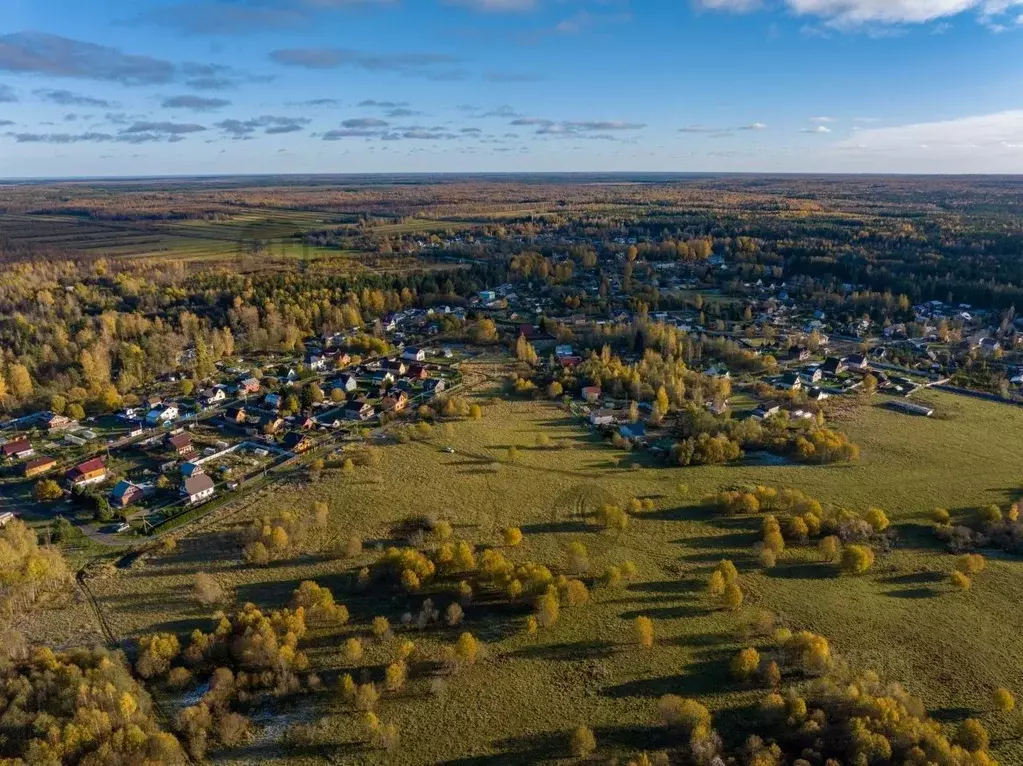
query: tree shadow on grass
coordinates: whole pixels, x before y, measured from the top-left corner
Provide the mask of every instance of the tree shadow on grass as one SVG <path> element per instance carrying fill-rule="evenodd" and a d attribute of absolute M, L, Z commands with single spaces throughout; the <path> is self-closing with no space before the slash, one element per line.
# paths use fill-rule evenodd
<path fill-rule="evenodd" d="M 540 734 L 527 735 L 501 740 L 494 743 L 495 748 L 502 750 L 502 753 L 453 759 L 441 762 L 446 766 L 531 766 L 536 763 L 569 756 L 568 738 L 564 732 L 545 732 Z"/>
<path fill-rule="evenodd" d="M 940 595 L 939 591 L 928 587 L 919 587 L 900 590 L 894 590 L 886 591 L 884 595 L 895 598 L 906 599 L 910 600 L 932 598 Z"/>
<path fill-rule="evenodd" d="M 837 579 L 839 575 L 838 569 L 832 565 L 824 563 L 798 563 L 789 565 L 779 565 L 763 571 L 766 576 L 776 579 L 783 579 L 824 580 Z"/>
<path fill-rule="evenodd" d="M 507 656 L 525 659 L 534 659 L 572 662 L 583 660 L 605 659 L 610 657 L 621 650 L 620 646 L 608 641 L 594 640 L 569 643 L 529 646 L 510 652 Z"/>
<path fill-rule="evenodd" d="M 960 723 L 967 718 L 974 715 L 975 711 L 971 709 L 963 707 L 942 707 L 930 711 L 931 717 L 935 720 L 941 723 Z"/>
<path fill-rule="evenodd" d="M 650 726 L 633 725 L 629 726 L 611 726 L 597 727 L 595 731 L 595 737 L 600 746 L 611 745 L 631 751 L 654 751 L 672 748 L 678 746 L 678 733 L 663 726 Z"/>
<path fill-rule="evenodd" d="M 589 524 L 583 520 L 570 520 L 556 521 L 524 525 L 520 529 L 525 535 L 536 534 L 548 534 L 569 533 L 573 534 L 588 533 L 593 533 L 599 531 L 597 527 Z"/>
<path fill-rule="evenodd" d="M 707 608 L 688 604 L 678 604 L 676 605 L 632 610 L 621 613 L 619 617 L 626 620 L 632 620 L 640 616 L 645 616 L 654 619 L 668 619 L 691 618 L 705 616 L 708 612 Z"/>
<path fill-rule="evenodd" d="M 694 592 L 698 592 L 704 589 L 705 584 L 702 580 L 695 578 L 687 578 L 676 580 L 650 581 L 631 584 L 626 588 L 629 593 L 647 593 L 685 595 L 690 595 Z"/>
<path fill-rule="evenodd" d="M 728 534 L 681 538 L 677 543 L 698 549 L 713 549 L 722 550 L 749 549 L 758 540 L 749 532 L 737 532 Z"/>
<path fill-rule="evenodd" d="M 880 583 L 892 585 L 921 585 L 938 583 L 946 581 L 947 575 L 941 572 L 923 571 L 898 575 L 878 579 Z"/>
<path fill-rule="evenodd" d="M 640 679 L 605 688 L 601 691 L 601 695 L 614 699 L 639 698 L 651 698 L 656 699 L 668 694 L 684 696 L 699 696 L 717 693 L 733 684 L 729 676 L 728 663 L 716 657 L 688 665 L 684 673 L 677 675 Z"/>

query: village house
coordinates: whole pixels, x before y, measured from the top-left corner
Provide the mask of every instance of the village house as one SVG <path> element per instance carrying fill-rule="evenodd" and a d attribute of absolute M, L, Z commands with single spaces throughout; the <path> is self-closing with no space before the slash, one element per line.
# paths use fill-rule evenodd
<path fill-rule="evenodd" d="M 385 360 L 381 366 L 382 369 L 392 373 L 392 376 L 402 376 L 406 374 L 408 368 L 402 360 Z"/>
<path fill-rule="evenodd" d="M 353 400 L 346 403 L 344 409 L 344 417 L 348 420 L 364 421 L 372 418 L 375 413 L 374 408 L 368 402 L 357 400 Z"/>
<path fill-rule="evenodd" d="M 802 379 L 798 372 L 790 372 L 782 375 L 778 383 L 778 388 L 784 390 L 799 391 L 802 387 Z"/>
<path fill-rule="evenodd" d="M 195 452 L 190 435 L 186 433 L 180 433 L 168 436 L 166 441 L 169 448 L 175 452 L 179 457 L 190 455 Z"/>
<path fill-rule="evenodd" d="M 140 487 L 126 480 L 121 480 L 116 484 L 111 493 L 111 505 L 122 508 L 129 506 L 143 497 L 143 492 Z"/>
<path fill-rule="evenodd" d="M 158 425 L 176 420 L 179 416 L 179 410 L 177 406 L 171 405 L 157 407 L 149 411 L 146 416 L 146 424 L 152 427 Z"/>
<path fill-rule="evenodd" d="M 103 458 L 97 457 L 84 462 L 70 469 L 65 476 L 72 488 L 78 488 L 102 482 L 107 478 L 107 470 Z"/>
<path fill-rule="evenodd" d="M 619 425 L 618 433 L 622 438 L 635 440 L 645 438 L 646 434 L 646 425 L 642 423 L 639 422 L 635 423 L 630 423 Z"/>
<path fill-rule="evenodd" d="M 865 372 L 870 370 L 869 362 L 865 356 L 856 354 L 847 357 L 845 361 L 850 370 L 858 372 Z"/>
<path fill-rule="evenodd" d="M 245 395 L 258 393 L 260 389 L 260 383 L 258 379 L 251 377 L 240 380 L 238 387 L 238 395 Z"/>
<path fill-rule="evenodd" d="M 397 389 L 396 393 L 391 394 L 383 398 L 381 402 L 381 410 L 385 412 L 398 413 L 406 408 L 408 401 L 408 395 L 403 391 Z"/>
<path fill-rule="evenodd" d="M 822 367 L 823 372 L 832 376 L 836 376 L 846 371 L 847 367 L 845 359 L 836 357 L 828 357 L 823 364 Z"/>
<path fill-rule="evenodd" d="M 202 406 L 207 409 L 213 407 L 218 403 L 226 399 L 226 392 L 221 388 L 212 388 L 204 390 L 200 395 L 199 400 Z"/>
<path fill-rule="evenodd" d="M 589 421 L 592 426 L 601 427 L 613 425 L 616 419 L 614 410 L 608 409 L 598 409 L 591 412 L 589 416 Z"/>
<path fill-rule="evenodd" d="M 285 435 L 281 443 L 285 449 L 296 454 L 300 454 L 305 452 L 312 448 L 314 444 L 312 440 L 308 435 L 292 431 Z"/>
<path fill-rule="evenodd" d="M 426 380 L 429 376 L 428 371 L 422 365 L 411 365 L 406 373 L 405 377 L 414 380 Z"/>
<path fill-rule="evenodd" d="M 347 393 L 357 390 L 358 386 L 358 381 L 354 375 L 346 374 L 347 375 L 342 375 L 330 384 L 330 389 L 340 389 Z"/>
<path fill-rule="evenodd" d="M 316 353 L 311 353 L 306 355 L 305 360 L 305 364 L 308 369 L 317 372 L 323 371 L 327 368 L 328 360 L 326 357 Z"/>
<path fill-rule="evenodd" d="M 242 424 L 246 422 L 247 416 L 245 410 L 240 407 L 229 407 L 224 413 L 223 417 L 225 421 L 231 422 L 237 424 Z"/>
<path fill-rule="evenodd" d="M 34 454 L 34 450 L 28 439 L 24 438 L 9 442 L 3 445 L 2 450 L 4 457 L 10 459 L 23 459 L 29 457 Z"/>
<path fill-rule="evenodd" d="M 282 402 L 282 398 L 279 394 L 273 393 L 268 393 L 263 399 L 263 404 L 267 407 L 274 410 L 280 409 Z"/>
<path fill-rule="evenodd" d="M 755 420 L 762 421 L 779 413 L 781 409 L 777 404 L 772 406 L 761 406 L 756 408 L 751 414 L 751 418 Z"/>
<path fill-rule="evenodd" d="M 334 363 L 335 367 L 340 368 L 348 366 L 351 362 L 351 355 L 346 352 L 341 352 L 334 356 Z"/>
<path fill-rule="evenodd" d="M 76 421 L 62 415 L 51 412 L 47 412 L 42 415 L 41 421 L 43 426 L 51 433 L 65 430 L 75 425 Z"/>
<path fill-rule="evenodd" d="M 160 406 L 163 401 L 161 396 L 157 395 L 151 395 L 145 399 L 145 405 L 148 410 L 154 409 Z"/>
<path fill-rule="evenodd" d="M 188 504 L 196 504 L 204 501 L 212 497 L 215 492 L 215 485 L 213 479 L 207 475 L 203 474 L 199 474 L 188 478 L 183 483 L 181 493 L 186 499 Z"/>
<path fill-rule="evenodd" d="M 186 478 L 200 474 L 205 473 L 204 469 L 199 463 L 188 461 L 180 465 L 180 473 Z"/>
<path fill-rule="evenodd" d="M 20 465 L 20 474 L 28 479 L 45 473 L 53 469 L 56 465 L 56 459 L 46 456 L 39 456 Z"/>
<path fill-rule="evenodd" d="M 806 369 L 801 372 L 801 376 L 803 384 L 815 384 L 820 382 L 823 376 L 821 368 L 819 366 Z"/>
<path fill-rule="evenodd" d="M 582 388 L 581 393 L 583 400 L 589 403 L 595 403 L 601 398 L 601 388 L 598 386 L 588 386 Z"/>
<path fill-rule="evenodd" d="M 402 351 L 401 358 L 404 360 L 414 362 L 423 362 L 426 358 L 426 351 L 417 347 L 407 347 Z"/>
<path fill-rule="evenodd" d="M 435 378 L 424 380 L 424 391 L 436 394 L 443 392 L 447 386 L 443 379 Z"/>
<path fill-rule="evenodd" d="M 284 424 L 284 421 L 279 417 L 275 415 L 265 415 L 260 418 L 256 427 L 262 433 L 268 435 L 276 434 Z"/>

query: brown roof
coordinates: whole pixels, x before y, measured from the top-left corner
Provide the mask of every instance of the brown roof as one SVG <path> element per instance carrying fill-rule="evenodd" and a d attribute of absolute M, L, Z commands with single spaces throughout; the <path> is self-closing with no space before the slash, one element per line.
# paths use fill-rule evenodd
<path fill-rule="evenodd" d="M 192 442 L 189 434 L 182 433 L 168 437 L 168 443 L 173 447 L 179 450 L 191 446 Z"/>
<path fill-rule="evenodd" d="M 184 480 L 184 492 L 190 497 L 198 494 L 215 486 L 213 479 L 209 476 L 205 474 L 196 474 Z"/>
<path fill-rule="evenodd" d="M 32 449 L 29 440 L 24 438 L 3 445 L 3 452 L 5 456 L 11 456 Z"/>
<path fill-rule="evenodd" d="M 82 473 L 88 473 L 106 468 L 103 458 L 99 457 L 95 457 L 78 465 L 73 469 Z"/>
<path fill-rule="evenodd" d="M 45 466 L 54 464 L 57 462 L 53 457 L 43 456 L 25 462 L 23 466 L 24 470 L 32 470 Z"/>

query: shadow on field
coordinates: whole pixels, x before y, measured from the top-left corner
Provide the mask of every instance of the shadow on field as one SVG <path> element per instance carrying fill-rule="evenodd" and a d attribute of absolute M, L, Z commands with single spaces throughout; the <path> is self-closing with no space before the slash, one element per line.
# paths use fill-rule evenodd
<path fill-rule="evenodd" d="M 880 583 L 892 585 L 921 585 L 938 583 L 946 581 L 946 574 L 939 572 L 924 571 L 899 575 L 879 579 Z"/>
<path fill-rule="evenodd" d="M 709 611 L 704 607 L 687 604 L 677 604 L 678 605 L 636 609 L 621 613 L 619 617 L 626 620 L 633 620 L 637 617 L 644 616 L 656 619 L 667 619 L 690 618 L 705 616 Z M 662 603 L 662 599 L 656 599 L 656 603 Z"/>
<path fill-rule="evenodd" d="M 574 534 L 583 533 L 594 533 L 600 530 L 597 527 L 589 524 L 586 521 L 577 519 L 569 519 L 567 520 L 546 522 L 524 525 L 519 528 L 526 535 L 552 533 L 570 533 Z"/>
<path fill-rule="evenodd" d="M 600 694 L 615 699 L 620 699 L 637 697 L 644 698 L 658 698 L 667 694 L 674 694 L 682 696 L 693 696 L 711 694 L 729 688 L 733 682 L 730 678 L 727 659 L 728 650 L 707 652 L 713 656 L 687 666 L 684 674 L 654 678 L 644 678 L 605 688 Z"/>
<path fill-rule="evenodd" d="M 705 584 L 702 580 L 694 578 L 685 578 L 687 579 L 656 581 L 650 581 L 632 584 L 627 587 L 627 591 L 631 593 L 648 593 L 684 595 L 690 595 L 695 592 L 701 592 L 704 588 Z"/>
<path fill-rule="evenodd" d="M 925 587 L 912 588 L 901 590 L 894 590 L 886 591 L 884 595 L 894 598 L 907 599 L 911 600 L 916 599 L 921 599 L 932 598 L 940 595 L 938 591 L 933 588 Z"/>
<path fill-rule="evenodd" d="M 943 707 L 931 711 L 931 717 L 941 723 L 960 723 L 965 719 L 974 715 L 975 711 L 971 709 L 963 707 Z"/>
<path fill-rule="evenodd" d="M 439 762 L 447 766 L 529 766 L 540 761 L 569 756 L 568 740 L 563 732 L 546 732 L 538 734 L 520 736 L 495 742 L 493 747 L 505 751 L 497 754 L 467 757 Z"/>
<path fill-rule="evenodd" d="M 508 656 L 526 659 L 534 659 L 572 662 L 582 660 L 605 659 L 620 651 L 622 647 L 609 641 L 594 640 L 549 645 L 541 645 L 526 647 L 511 652 Z"/>
<path fill-rule="evenodd" d="M 763 571 L 763 575 L 776 579 L 788 579 L 821 580 L 838 579 L 839 571 L 837 567 L 824 563 L 797 563 L 789 565 L 779 565 Z"/>
<path fill-rule="evenodd" d="M 751 532 L 737 532 L 728 534 L 681 538 L 677 543 L 698 549 L 710 549 L 725 550 L 748 549 L 756 542 L 757 538 L 751 538 Z"/>

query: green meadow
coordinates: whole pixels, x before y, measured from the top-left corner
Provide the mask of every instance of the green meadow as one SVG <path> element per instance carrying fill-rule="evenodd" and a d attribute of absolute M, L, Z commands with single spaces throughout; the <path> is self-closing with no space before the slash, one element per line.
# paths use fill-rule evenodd
<path fill-rule="evenodd" d="M 696 697 L 710 708 L 726 741 L 758 703 L 765 690 L 736 683 L 728 675 L 728 661 L 742 646 L 766 646 L 767 640 L 750 634 L 750 624 L 770 612 L 776 624 L 826 635 L 841 663 L 875 670 L 922 697 L 935 718 L 951 726 L 969 715 L 981 718 L 992 732 L 992 755 L 1004 763 L 1023 763 L 1023 747 L 991 709 L 990 694 L 999 685 L 1023 693 L 1023 609 L 1023 573 L 1020 561 L 992 556 L 968 593 L 954 592 L 947 580 L 955 559 L 934 540 L 927 517 L 938 505 L 965 519 L 980 505 L 1012 502 L 1021 484 L 1023 409 L 941 393 L 928 393 L 937 414 L 931 420 L 892 412 L 879 400 L 848 415 L 841 425 L 862 448 L 862 460 L 851 466 L 744 466 L 667 468 L 623 454 L 600 442 L 556 404 L 481 398 L 483 418 L 435 428 L 427 440 L 381 442 L 378 462 L 347 473 L 331 462 L 320 481 L 296 483 L 182 537 L 173 554 L 153 554 L 90 583 L 113 631 L 122 640 L 158 630 L 186 635 L 196 627 L 211 629 L 211 613 L 191 597 L 195 572 L 210 572 L 241 602 L 279 608 L 303 579 L 327 585 L 352 614 L 344 628 L 314 629 L 302 642 L 325 690 L 303 695 L 253 719 L 263 726 L 251 744 L 215 755 L 219 762 L 461 764 L 556 762 L 569 757 L 566 732 L 582 723 L 594 729 L 602 753 L 627 757 L 672 743 L 655 721 L 656 698 L 668 693 Z M 558 623 L 531 636 L 524 631 L 529 605 L 495 598 L 469 602 L 459 626 L 400 627 L 403 613 L 417 614 L 427 597 L 442 612 L 455 598 L 442 580 L 413 595 L 387 586 L 359 587 L 355 574 L 401 537 L 412 519 L 450 519 L 456 537 L 484 546 L 502 546 L 501 529 L 520 526 L 525 540 L 504 555 L 563 569 L 567 544 L 580 540 L 588 549 L 591 575 L 630 560 L 638 574 L 615 589 L 591 584 L 589 604 L 563 608 Z M 864 577 L 841 575 L 809 546 L 790 546 L 770 571 L 756 566 L 759 518 L 724 518 L 708 509 L 702 498 L 729 486 L 756 484 L 799 488 L 832 508 L 884 508 L 898 531 L 897 544 Z M 399 727 L 402 744 L 390 753 L 368 749 L 359 715 L 341 701 L 335 686 L 341 673 L 379 682 L 402 638 L 418 647 L 406 689 L 382 696 L 377 715 Z M 252 520 L 310 506 L 319 499 L 330 506 L 329 524 L 299 555 L 260 567 L 243 562 L 239 540 Z M 722 557 L 737 563 L 746 600 L 739 612 L 724 612 L 703 593 L 708 574 Z M 449 678 L 436 672 L 445 649 L 466 629 L 485 643 L 480 661 Z M 623 533 L 601 532 L 591 518 L 602 504 L 652 499 L 654 509 L 634 515 Z M 653 618 L 657 643 L 648 651 L 635 646 L 632 622 L 640 614 Z M 339 648 L 351 636 L 363 637 L 367 652 L 358 663 L 346 663 Z M 379 643 L 370 636 L 370 621 L 381 614 L 389 619 L 396 635 Z M 363 553 L 353 559 L 336 550 L 352 534 L 363 539 Z M 183 699 L 156 686 L 155 691 L 173 710 Z"/>

